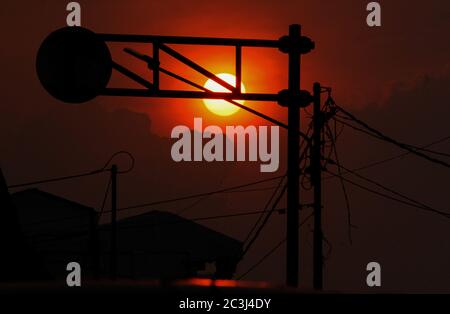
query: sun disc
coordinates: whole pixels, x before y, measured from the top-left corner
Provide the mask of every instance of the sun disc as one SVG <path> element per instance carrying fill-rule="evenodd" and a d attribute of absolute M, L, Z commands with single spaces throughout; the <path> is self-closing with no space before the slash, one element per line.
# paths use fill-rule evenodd
<path fill-rule="evenodd" d="M 203 101 L 208 110 L 217 115 L 224 116 L 228 116 L 233 114 L 237 112 L 240 108 L 224 100 L 216 99 L 204 99 Z M 230 93 L 230 91 L 218 83 L 211 79 L 208 79 L 204 85 L 205 88 L 213 92 Z M 233 86 L 236 86 L 236 78 L 234 75 L 227 73 L 221 73 L 216 75 L 226 82 Z M 241 81 L 241 92 L 245 94 L 245 86 Z M 239 103 L 243 105 L 244 101 L 237 101 Z"/>

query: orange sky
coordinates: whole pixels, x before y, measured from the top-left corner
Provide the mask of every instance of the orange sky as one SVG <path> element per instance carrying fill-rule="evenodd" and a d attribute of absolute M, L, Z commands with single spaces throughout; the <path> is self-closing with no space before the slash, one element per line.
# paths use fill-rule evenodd
<path fill-rule="evenodd" d="M 135 0 L 130 2 L 114 0 L 82 1 L 82 25 L 96 32 L 111 33 L 157 34 L 163 35 L 231 37 L 277 39 L 287 33 L 289 24 L 296 23 L 302 24 L 304 34 L 316 41 L 316 49 L 302 59 L 302 88 L 310 90 L 314 80 L 333 87 L 335 98 L 350 106 L 362 107 L 381 104 L 394 86 L 427 73 L 437 72 L 448 63 L 448 43 L 445 32 L 449 28 L 448 11 L 443 2 L 435 1 L 427 3 L 398 1 L 383 3 L 382 27 L 377 29 L 367 27 L 365 5 L 361 0 L 351 0 L 339 2 L 325 1 L 277 1 L 273 0 L 253 1 L 184 1 L 178 0 L 156 1 Z M 42 91 L 34 73 L 34 57 L 41 42 L 50 32 L 65 25 L 66 12 L 65 5 L 49 0 L 43 0 L 23 11 L 14 1 L 4 3 L 0 18 L 10 26 L 3 29 L 3 38 L 12 47 L 4 52 L 6 62 L 4 69 L 10 76 L 11 84 L 25 84 L 41 95 L 27 98 L 30 93 L 19 95 L 19 104 L 38 100 L 50 104 L 56 104 L 55 100 Z M 149 114 L 153 130 L 162 136 L 167 136 L 173 126 L 190 121 L 192 117 L 206 114 L 201 101 L 183 100 L 129 99 L 106 97 L 100 97 L 91 103 L 113 108 L 118 106 Z M 243 79 L 249 91 L 265 90 L 277 92 L 287 85 L 286 56 L 274 49 L 244 49 L 243 62 Z M 205 49 L 180 46 L 179 50 L 213 72 L 233 72 L 232 50 L 223 48 Z M 247 104 L 279 119 L 285 119 L 285 111 L 275 104 L 257 103 Z M 248 114 L 241 111 L 233 119 L 243 123 L 260 123 Z M 33 115 L 37 112 L 22 105 L 11 110 L 25 116 Z M 126 57 L 132 68 L 144 75 L 148 73 L 143 65 Z M 422 23 L 412 23 L 404 17 L 406 6 L 411 17 L 420 16 Z M 222 118 L 208 116 L 212 123 L 229 123 Z M 119 60 L 123 60 L 124 54 L 113 54 Z M 4 97 L 11 99 L 15 89 Z M 19 64 L 14 70 L 10 69 L 10 64 Z M 204 79 L 197 76 L 202 84 Z"/>
<path fill-rule="evenodd" d="M 338 103 L 395 138 L 419 145 L 430 143 L 448 133 L 448 95 L 450 42 L 448 38 L 450 6 L 448 1 L 382 1 L 382 28 L 370 30 L 365 23 L 365 1 L 259 0 L 200 1 L 172 0 L 159 1 L 137 0 L 79 0 L 82 6 L 82 25 L 96 32 L 276 39 L 287 33 L 289 24 L 301 23 L 305 34 L 316 42 L 316 49 L 302 58 L 302 89 L 310 89 L 314 80 L 333 87 L 334 98 Z M 113 151 L 128 149 L 136 155 L 136 170 L 121 179 L 121 205 L 129 205 L 224 187 L 262 178 L 258 166 L 234 163 L 185 164 L 175 163 L 170 157 L 170 130 L 178 124 L 191 125 L 194 117 L 203 117 L 203 125 L 250 124 L 267 124 L 242 110 L 231 119 L 214 116 L 206 110 L 201 100 L 184 100 L 101 97 L 82 105 L 66 105 L 51 97 L 42 87 L 36 75 L 35 58 L 40 44 L 49 33 L 65 25 L 67 1 L 43 0 L 31 1 L 25 5 L 20 1 L 6 0 L 0 11 L 2 47 L 0 60 L 3 78 L 0 122 L 4 131 L 0 133 L 2 171 L 11 184 L 88 170 L 102 165 Z M 449 264 L 448 244 L 442 241 L 448 231 L 448 224 L 388 201 L 369 196 L 366 192 L 350 189 L 354 221 L 358 226 L 353 247 L 347 245 L 346 212 L 339 182 L 327 179 L 325 206 L 326 232 L 334 247 L 332 257 L 327 263 L 327 279 L 332 287 L 347 285 L 354 291 L 360 288 L 363 262 L 380 255 L 390 265 L 384 269 L 396 285 L 387 284 L 385 288 L 406 289 L 431 285 L 430 277 L 448 292 L 448 281 L 441 273 Z M 393 163 L 375 168 L 367 173 L 394 188 L 443 208 L 447 207 L 448 178 L 442 170 L 414 158 L 402 158 Z M 287 85 L 286 56 L 275 50 L 245 49 L 243 57 L 243 79 L 249 92 L 277 92 Z M 399 154 L 392 146 L 372 142 L 346 128 L 339 142 L 340 159 L 349 169 Z M 263 208 L 268 196 L 266 192 L 250 195 L 238 193 L 205 199 L 188 213 L 191 217 Z M 101 202 L 107 178 L 100 178 L 42 187 L 59 195 L 94 206 Z M 213 72 L 233 72 L 232 51 L 228 49 L 203 49 L 179 46 L 178 50 Z M 243 266 L 249 266 L 285 235 L 285 217 L 277 214 L 275 224 L 270 226 Z M 281 248 L 276 256 L 254 272 L 250 278 L 284 282 L 284 253 Z M 254 223 L 253 218 L 239 219 L 227 225 L 222 220 L 209 223 L 211 228 L 240 239 Z M 286 110 L 273 103 L 245 103 L 253 108 L 285 122 Z M 112 48 L 114 58 L 142 75 L 149 75 L 146 66 L 120 53 L 121 47 Z M 169 69 L 178 70 L 201 84 L 206 80 L 167 59 Z M 311 232 L 307 225 L 302 231 L 302 247 L 308 248 Z M 286 153 L 282 150 L 280 172 L 284 170 Z M 165 80 L 169 87 L 186 87 Z M 172 209 L 178 209 L 191 204 L 174 204 Z M 146 47 L 136 44 L 135 49 L 144 52 Z M 286 139 L 284 132 L 280 132 L 281 143 Z M 414 86 L 410 91 L 401 88 L 406 85 Z M 145 116 L 130 111 L 145 112 Z M 309 255 L 302 258 L 308 263 Z"/>

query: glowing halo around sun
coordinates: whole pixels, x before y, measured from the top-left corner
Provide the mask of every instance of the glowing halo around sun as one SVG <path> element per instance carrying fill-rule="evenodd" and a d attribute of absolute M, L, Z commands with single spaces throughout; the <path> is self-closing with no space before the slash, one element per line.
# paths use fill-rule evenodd
<path fill-rule="evenodd" d="M 240 108 L 224 100 L 216 99 L 203 99 L 203 101 L 208 110 L 217 115 L 224 116 L 229 116 L 237 112 Z M 216 82 L 210 79 L 209 78 L 203 86 L 210 91 L 215 92 L 232 93 L 230 91 Z M 226 82 L 233 86 L 236 86 L 236 78 L 234 75 L 227 73 L 221 73 L 216 75 Z M 241 92 L 245 94 L 245 86 L 241 81 Z M 236 101 L 240 104 L 243 104 L 245 102 L 241 100 L 242 101 Z"/>

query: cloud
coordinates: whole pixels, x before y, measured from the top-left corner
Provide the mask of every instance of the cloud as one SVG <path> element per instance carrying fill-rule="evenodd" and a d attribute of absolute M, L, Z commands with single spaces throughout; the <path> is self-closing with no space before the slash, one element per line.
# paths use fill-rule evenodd
<path fill-rule="evenodd" d="M 230 164 L 176 163 L 170 158 L 171 139 L 160 137 L 151 133 L 151 124 L 147 115 L 124 110 L 120 110 L 109 112 L 97 106 L 84 106 L 74 107 L 56 107 L 34 119 L 2 139 L 2 146 L 7 148 L 2 155 L 2 165 L 5 170 L 5 174 L 10 184 L 44 178 L 82 172 L 101 168 L 114 152 L 124 150 L 131 152 L 136 160 L 136 167 L 132 173 L 119 177 L 120 203 L 127 204 L 158 199 L 204 190 L 208 187 L 218 186 Z M 80 199 L 89 204 L 98 204 L 108 176 L 102 175 L 91 180 L 87 178 L 59 184 L 49 184 L 44 187 L 76 199 Z M 127 168 L 130 162 L 124 156 L 115 160 L 121 168 Z"/>

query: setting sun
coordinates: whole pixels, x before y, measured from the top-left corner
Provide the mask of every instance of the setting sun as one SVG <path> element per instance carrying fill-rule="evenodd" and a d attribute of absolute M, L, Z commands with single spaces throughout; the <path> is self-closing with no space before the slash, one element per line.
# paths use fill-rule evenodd
<path fill-rule="evenodd" d="M 217 115 L 224 116 L 228 116 L 233 114 L 237 112 L 240 108 L 224 100 L 212 99 L 204 99 L 203 101 L 208 110 Z M 225 92 L 230 93 L 230 91 L 216 82 L 210 79 L 208 79 L 204 85 L 205 88 L 211 91 L 216 92 Z M 217 76 L 233 86 L 236 86 L 236 78 L 234 75 L 227 73 L 221 73 L 216 75 Z M 245 89 L 244 85 L 241 81 L 241 92 L 244 93 Z M 243 104 L 245 101 L 238 101 L 238 103 Z"/>

